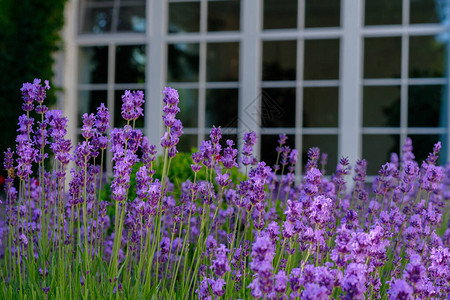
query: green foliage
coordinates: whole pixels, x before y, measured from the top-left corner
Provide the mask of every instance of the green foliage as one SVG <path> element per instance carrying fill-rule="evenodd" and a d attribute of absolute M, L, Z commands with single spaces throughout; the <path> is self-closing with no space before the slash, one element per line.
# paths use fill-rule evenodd
<path fill-rule="evenodd" d="M 179 152 L 170 162 L 170 166 L 168 176 L 173 186 L 173 192 L 177 199 L 181 192 L 181 184 L 189 179 L 190 181 L 194 181 L 194 173 L 191 168 L 193 161 L 191 157 L 191 153 L 183 153 Z M 134 166 L 130 179 L 129 199 L 134 199 L 136 196 L 136 180 L 135 182 L 136 173 L 143 164 L 139 163 Z M 164 162 L 164 156 L 158 156 L 154 163 L 153 167 L 155 171 L 153 178 L 161 180 Z M 237 168 L 230 169 L 230 178 L 233 184 L 236 184 L 245 179 L 245 174 L 241 173 Z M 109 184 L 106 184 L 102 192 L 102 199 L 109 201 L 111 201 L 111 192 Z M 206 180 L 205 171 L 204 173 L 205 167 L 203 167 L 201 171 L 197 174 L 197 181 Z"/>
<path fill-rule="evenodd" d="M 0 154 L 4 152 L 8 147 L 14 148 L 15 142 L 17 118 L 21 113 L 22 100 L 18 96 L 22 82 L 32 82 L 34 78 L 52 79 L 54 75 L 53 69 L 54 59 L 52 55 L 61 47 L 60 31 L 64 22 L 64 7 L 67 0 L 54 0 L 50 1 L 40 0 L 0 0 L 0 118 L 2 122 L 2 132 L 0 140 Z M 50 106 L 56 102 L 55 90 L 53 86 L 47 95 L 46 105 Z"/>

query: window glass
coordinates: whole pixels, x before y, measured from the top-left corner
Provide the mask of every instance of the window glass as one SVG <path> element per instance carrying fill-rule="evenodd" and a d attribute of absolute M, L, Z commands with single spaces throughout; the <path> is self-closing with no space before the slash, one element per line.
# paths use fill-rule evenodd
<path fill-rule="evenodd" d="M 402 0 L 365 0 L 365 25 L 381 25 L 402 24 Z"/>
<path fill-rule="evenodd" d="M 198 81 L 199 71 L 199 45 L 191 43 L 182 43 L 178 44 L 168 44 L 168 57 L 167 80 L 169 82 L 191 82 Z"/>
<path fill-rule="evenodd" d="M 295 88 L 265 88 L 262 92 L 260 107 L 261 123 L 261 127 L 295 127 L 295 109 L 296 97 Z"/>
<path fill-rule="evenodd" d="M 198 89 L 178 89 L 179 97 L 179 103 L 180 111 L 177 115 L 177 118 L 181 120 L 183 127 L 198 127 Z"/>
<path fill-rule="evenodd" d="M 208 31 L 224 31 L 239 30 L 240 24 L 240 1 L 236 0 L 229 0 L 225 1 L 208 1 L 208 23 L 207 25 Z"/>
<path fill-rule="evenodd" d="M 399 153 L 399 135 L 369 135 L 367 134 L 363 136 L 362 158 L 366 159 L 367 163 L 367 175 L 378 175 L 378 172 L 383 164 L 390 161 L 390 156 L 392 152 Z"/>
<path fill-rule="evenodd" d="M 340 0 L 306 0 L 305 3 L 305 27 L 340 27 Z"/>
<path fill-rule="evenodd" d="M 206 92 L 206 101 L 205 124 L 206 127 L 221 126 L 224 128 L 233 127 L 237 127 L 238 101 L 238 89 L 208 89 Z"/>
<path fill-rule="evenodd" d="M 78 73 L 79 79 L 79 83 L 85 84 L 96 83 L 107 83 L 108 61 L 108 46 L 94 46 L 92 47 L 81 47 L 79 50 L 79 69 Z"/>
<path fill-rule="evenodd" d="M 98 108 L 102 102 L 107 106 L 107 92 L 103 90 L 83 90 L 78 92 L 78 123 L 82 125 L 82 115 L 85 113 L 96 113 Z"/>
<path fill-rule="evenodd" d="M 200 1 L 194 2 L 181 2 L 169 3 L 169 16 L 168 29 L 169 33 L 195 32 L 199 32 L 200 28 Z"/>
<path fill-rule="evenodd" d="M 297 28 L 297 0 L 285 0 L 281 1 L 277 0 L 264 0 L 263 5 L 263 29 L 272 29 L 293 28 Z"/>
<path fill-rule="evenodd" d="M 296 41 L 263 41 L 263 80 L 296 80 L 296 45 Z"/>
<path fill-rule="evenodd" d="M 363 89 L 363 127 L 400 127 L 400 86 L 365 86 Z"/>
<path fill-rule="evenodd" d="M 87 7 L 84 12 L 84 19 L 81 23 L 81 33 L 103 33 L 111 31 L 112 17 L 113 7 Z"/>
<path fill-rule="evenodd" d="M 119 8 L 118 24 L 117 31 L 126 31 L 141 32 L 145 32 L 146 24 L 145 14 L 146 8 L 145 10 L 145 5 L 138 5 L 136 6 L 123 6 Z"/>
<path fill-rule="evenodd" d="M 434 135 L 409 135 L 412 141 L 413 148 L 413 152 L 415 156 L 415 160 L 420 164 L 428 157 L 429 153 L 433 151 L 433 147 L 436 142 L 441 141 L 444 146 L 447 139 L 446 136 Z M 446 160 L 445 158 L 446 154 L 444 149 L 441 149 L 440 155 L 436 165 L 445 164 Z"/>
<path fill-rule="evenodd" d="M 309 149 L 313 147 L 319 147 L 321 154 L 324 153 L 328 154 L 327 163 L 325 167 L 326 175 L 331 175 L 335 172 L 338 158 L 337 155 L 338 149 L 337 145 L 338 141 L 337 135 L 303 135 L 303 145 L 301 153 L 302 157 L 302 164 L 303 168 L 306 165 L 308 158 L 307 154 Z M 320 158 L 319 159 L 318 167 L 321 169 Z"/>
<path fill-rule="evenodd" d="M 179 152 L 181 152 L 192 153 L 192 149 L 195 148 L 197 148 L 197 135 L 189 134 L 182 134 L 180 138 L 179 137 L 179 142 L 176 147 Z"/>
<path fill-rule="evenodd" d="M 328 39 L 326 40 L 304 40 L 304 80 L 316 80 L 339 79 L 339 39 Z"/>
<path fill-rule="evenodd" d="M 410 0 L 410 24 L 425 23 L 438 23 L 444 21 L 448 13 L 448 0 Z"/>
<path fill-rule="evenodd" d="M 279 146 L 278 140 L 280 135 L 261 135 L 261 161 L 263 161 L 269 166 L 273 168 L 277 161 L 278 151 L 277 153 L 275 148 Z M 285 146 L 289 146 L 291 150 L 295 148 L 295 135 L 287 135 L 287 138 Z M 276 173 L 281 175 L 281 169 Z M 281 161 L 281 156 L 277 162 L 280 163 Z M 286 168 L 284 174 L 288 173 Z M 300 164 L 300 156 L 298 162 Z"/>
<path fill-rule="evenodd" d="M 303 127 L 338 127 L 338 112 L 339 108 L 338 97 L 338 87 L 308 87 L 303 90 Z"/>
<path fill-rule="evenodd" d="M 448 37 L 440 36 L 410 36 L 409 55 L 409 77 L 443 77 L 446 63 L 446 55 L 447 49 L 446 45 L 448 42 Z"/>
<path fill-rule="evenodd" d="M 146 54 L 144 45 L 135 45 L 131 46 L 116 46 L 116 66 L 115 83 L 145 83 L 145 77 Z"/>
<path fill-rule="evenodd" d="M 381 37 L 373 38 L 364 38 L 364 78 L 399 78 L 401 70 L 401 37 Z"/>
<path fill-rule="evenodd" d="M 446 127 L 447 125 L 446 119 L 447 109 L 445 108 L 446 100 L 444 92 L 444 87 L 441 85 L 419 85 L 417 86 L 409 86 L 408 91 L 408 127 Z"/>
<path fill-rule="evenodd" d="M 228 43 L 207 43 L 207 60 L 206 81 L 238 81 L 239 69 L 239 43 L 235 42 Z"/>

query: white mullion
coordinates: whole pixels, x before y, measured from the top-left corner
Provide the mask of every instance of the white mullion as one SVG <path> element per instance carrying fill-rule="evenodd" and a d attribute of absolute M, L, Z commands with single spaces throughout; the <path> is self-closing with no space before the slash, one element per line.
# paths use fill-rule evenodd
<path fill-rule="evenodd" d="M 112 43 L 108 45 L 108 61 L 107 84 L 107 106 L 110 113 L 111 119 L 110 121 L 113 128 L 115 127 L 115 93 L 114 89 L 115 75 L 116 48 L 115 44 Z M 112 174 L 112 154 L 109 150 L 106 153 L 106 174 Z"/>
<path fill-rule="evenodd" d="M 120 0 L 114 0 L 114 4 L 113 4 L 111 29 L 110 31 L 113 32 L 117 32 L 118 22 L 119 16 Z"/>
<path fill-rule="evenodd" d="M 200 59 L 199 66 L 199 75 L 198 106 L 198 130 L 197 143 L 199 147 L 201 143 L 205 138 L 206 130 L 205 131 L 206 99 L 206 74 L 207 52 L 207 41 L 206 37 L 207 27 L 207 12 L 208 6 L 207 0 L 201 0 L 200 5 L 200 33 L 203 37 L 199 42 L 199 55 Z"/>
<path fill-rule="evenodd" d="M 347 156 L 351 164 L 355 163 L 361 156 L 361 105 L 362 52 L 361 45 L 361 15 L 363 14 L 361 8 L 361 1 L 347 0 L 342 0 L 341 16 L 343 31 L 343 36 L 340 42 L 340 74 L 341 86 L 339 90 L 339 125 L 338 148 L 338 157 Z"/>
<path fill-rule="evenodd" d="M 304 96 L 303 90 L 304 84 L 303 86 L 304 56 L 304 40 L 300 38 L 297 42 L 297 57 L 296 74 L 297 80 L 296 95 L 296 110 L 295 127 L 296 131 L 295 140 L 295 148 L 299 151 L 300 158 L 295 166 L 295 172 L 298 176 L 302 174 L 303 166 L 302 161 L 303 139 L 302 131 L 303 127 L 303 94 Z M 299 5 L 304 5 L 304 1 L 300 0 Z M 299 9 L 299 13 L 300 13 L 305 11 L 303 9 Z M 305 19 L 300 14 L 299 14 L 299 18 Z"/>
<path fill-rule="evenodd" d="M 401 73 L 400 108 L 400 149 L 396 149 L 400 154 L 408 133 L 408 97 L 409 57 L 409 38 L 408 34 L 409 22 L 409 0 L 403 0 L 402 13 L 402 26 L 403 30 L 401 38 L 402 39 L 401 50 Z"/>
<path fill-rule="evenodd" d="M 166 27 L 167 5 L 166 1 L 152 0 L 147 0 L 146 11 L 146 17 L 147 21 L 146 32 L 147 41 L 146 46 L 147 59 L 146 66 L 146 92 L 145 121 L 145 132 L 149 139 L 150 143 L 156 145 L 161 151 L 160 140 L 164 130 L 161 117 L 163 104 L 161 92 L 164 86 L 165 80 L 165 71 L 167 66 L 165 52 L 166 46 L 164 42 L 164 37 L 166 34 Z"/>
<path fill-rule="evenodd" d="M 262 62 L 261 47 L 262 42 L 258 36 L 262 26 L 262 13 L 263 0 L 246 0 L 241 2 L 241 31 L 242 35 L 239 47 L 239 61 L 238 122 L 237 148 L 241 149 L 243 145 L 243 135 L 245 131 L 254 131 L 260 137 L 260 123 L 261 89 L 259 85 L 261 80 L 261 66 Z M 254 151 L 260 158 L 261 147 L 260 138 L 258 138 Z"/>

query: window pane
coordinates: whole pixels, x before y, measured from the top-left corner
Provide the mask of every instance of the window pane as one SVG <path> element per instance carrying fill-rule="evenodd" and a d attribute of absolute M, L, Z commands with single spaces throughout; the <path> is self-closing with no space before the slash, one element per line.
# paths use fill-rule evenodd
<path fill-rule="evenodd" d="M 199 32 L 200 26 L 200 2 L 187 2 L 173 3 L 169 3 L 169 20 L 168 29 L 169 33 L 188 32 Z"/>
<path fill-rule="evenodd" d="M 428 157 L 429 153 L 433 151 L 433 147 L 436 142 L 441 141 L 444 146 L 446 144 L 446 140 L 445 136 L 435 135 L 409 135 L 412 141 L 413 148 L 413 152 L 415 156 L 415 160 L 420 164 Z M 439 165 L 446 161 L 445 156 L 445 150 L 441 148 L 440 156 L 437 161 L 437 165 Z"/>
<path fill-rule="evenodd" d="M 400 86 L 365 86 L 363 90 L 363 127 L 400 127 Z"/>
<path fill-rule="evenodd" d="M 304 45 L 305 45 L 304 64 L 304 80 L 314 80 L 339 79 L 339 39 L 331 39 L 329 40 L 305 40 Z"/>
<path fill-rule="evenodd" d="M 224 128 L 231 127 L 237 127 L 238 101 L 238 89 L 210 89 L 206 91 L 206 101 L 205 124 L 206 127 L 221 126 Z"/>
<path fill-rule="evenodd" d="M 145 14 L 146 8 L 145 10 L 145 5 L 141 5 L 137 6 L 122 6 L 119 11 L 118 22 L 118 26 L 117 31 L 126 31 L 141 32 L 145 32 L 146 24 Z"/>
<path fill-rule="evenodd" d="M 311 0 L 309 1 L 305 1 L 305 27 L 340 27 L 340 0 Z"/>
<path fill-rule="evenodd" d="M 446 61 L 445 57 L 447 40 L 443 40 L 442 37 L 436 36 L 411 36 L 409 50 L 410 48 L 409 61 L 409 77 L 443 77 Z"/>
<path fill-rule="evenodd" d="M 95 46 L 93 47 L 83 47 L 79 49 L 79 83 L 85 84 L 90 83 L 107 83 L 108 59 L 108 46 Z"/>
<path fill-rule="evenodd" d="M 402 0 L 365 0 L 365 25 L 378 25 L 401 24 L 402 22 Z"/>
<path fill-rule="evenodd" d="M 338 149 L 337 144 L 338 140 L 337 135 L 303 135 L 302 160 L 302 164 L 303 168 L 306 165 L 308 158 L 307 154 L 309 149 L 313 147 L 319 147 L 321 154 L 325 152 L 328 156 L 327 163 L 325 167 L 326 174 L 329 175 L 333 174 L 335 172 L 337 163 L 337 153 Z M 318 166 L 321 170 L 322 168 L 319 160 Z"/>
<path fill-rule="evenodd" d="M 180 111 L 177 115 L 177 118 L 181 120 L 183 127 L 198 127 L 198 89 L 178 89 L 179 97 L 179 105 Z"/>
<path fill-rule="evenodd" d="M 401 60 L 401 37 L 383 37 L 381 38 L 364 38 L 364 78 L 400 78 Z"/>
<path fill-rule="evenodd" d="M 266 29 L 294 28 L 297 28 L 297 0 L 285 0 L 281 1 L 277 0 L 264 0 L 263 9 L 263 28 Z"/>
<path fill-rule="evenodd" d="M 198 81 L 199 69 L 199 44 L 189 44 L 183 43 L 181 44 L 168 44 L 168 62 L 167 77 L 167 81 L 172 82 L 189 82 Z"/>
<path fill-rule="evenodd" d="M 443 91 L 444 87 L 440 85 L 423 85 L 419 86 L 410 86 L 408 90 L 408 127 L 446 127 L 447 125 L 445 121 L 447 112 L 444 106 L 446 102 L 445 95 Z"/>
<path fill-rule="evenodd" d="M 419 23 L 436 23 L 443 22 L 447 14 L 448 5 L 448 1 L 444 0 L 445 1 L 427 0 L 410 0 L 410 24 Z"/>
<path fill-rule="evenodd" d="M 239 44 L 234 42 L 232 43 L 209 43 L 207 46 L 207 69 L 206 76 L 207 81 L 238 81 L 239 69 Z"/>
<path fill-rule="evenodd" d="M 321 87 L 315 88 L 304 88 L 303 97 L 303 119 L 304 127 L 338 127 L 338 87 Z"/>
<path fill-rule="evenodd" d="M 188 134 L 184 134 L 180 136 L 179 142 L 176 147 L 179 152 L 181 152 L 192 153 L 192 149 L 195 148 L 197 148 L 197 135 Z"/>
<path fill-rule="evenodd" d="M 239 30 L 240 24 L 240 1 L 236 0 L 230 0 L 226 1 L 208 1 L 208 31 L 224 31 Z"/>
<path fill-rule="evenodd" d="M 95 7 L 93 8 L 86 8 L 84 15 L 84 19 L 81 23 L 81 33 L 102 33 L 111 31 L 112 11 L 113 11 L 112 7 Z"/>
<path fill-rule="evenodd" d="M 115 90 L 114 109 L 114 127 L 122 127 L 126 125 L 127 121 L 123 119 L 121 113 L 123 100 L 122 102 L 122 95 L 124 95 L 125 91 L 123 90 L 117 90 L 116 92 Z M 135 128 L 144 128 L 144 116 L 140 116 L 136 121 L 135 124 Z M 144 109 L 144 115 L 145 113 L 145 104 L 141 107 Z M 146 99 L 145 96 L 144 99 Z"/>
<path fill-rule="evenodd" d="M 97 113 L 97 107 L 99 107 L 101 103 L 107 104 L 107 91 L 78 91 L 78 121 L 81 125 L 82 115 L 85 113 Z"/>
<path fill-rule="evenodd" d="M 276 149 L 279 145 L 278 140 L 280 135 L 261 135 L 261 161 L 264 161 L 268 166 L 272 167 L 276 164 L 277 160 L 278 152 L 277 154 Z M 286 140 L 286 144 L 283 146 L 288 146 L 292 149 L 296 148 L 295 147 L 295 135 L 287 135 L 288 139 Z M 276 173 L 281 175 L 281 169 Z M 281 159 L 280 157 L 278 163 L 280 163 Z M 283 173 L 286 174 L 287 170 Z"/>
<path fill-rule="evenodd" d="M 261 127 L 295 127 L 295 109 L 296 97 L 295 88 L 271 88 L 269 89 L 263 89 L 262 93 L 260 110 L 261 118 Z"/>
<path fill-rule="evenodd" d="M 263 44 L 263 80 L 296 80 L 296 41 L 264 41 Z"/>
<path fill-rule="evenodd" d="M 116 49 L 116 74 L 115 83 L 145 83 L 145 75 L 146 57 L 145 46 L 141 45 L 136 46 L 118 46 Z"/>
<path fill-rule="evenodd" d="M 390 156 L 392 152 L 399 153 L 399 135 L 363 135 L 363 157 L 367 162 L 367 175 L 378 175 L 378 172 L 383 164 L 390 161 Z"/>

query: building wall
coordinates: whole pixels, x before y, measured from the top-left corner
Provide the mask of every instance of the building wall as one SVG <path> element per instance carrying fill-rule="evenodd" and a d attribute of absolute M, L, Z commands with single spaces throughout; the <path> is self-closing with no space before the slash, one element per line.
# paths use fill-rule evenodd
<path fill-rule="evenodd" d="M 154 144 L 158 144 L 163 130 L 161 122 L 161 91 L 167 84 L 180 91 L 181 118 L 185 128 L 179 149 L 188 151 L 193 146 L 198 146 L 213 125 L 223 127 L 226 137 L 239 141 L 244 131 L 255 130 L 260 138 L 256 152 L 261 158 L 274 163 L 277 137 L 283 132 L 289 136 L 289 146 L 299 149 L 304 162 L 309 147 L 318 146 L 329 155 L 328 173 L 332 172 L 339 156 L 348 156 L 352 163 L 363 157 L 369 160 L 369 173 L 374 174 L 392 151 L 399 152 L 407 135 L 413 139 L 418 159 L 424 159 L 434 143 L 440 140 L 444 143 L 443 163 L 449 158 L 448 137 L 448 56 L 449 14 L 447 1 L 423 0 L 310 0 L 223 0 L 218 1 L 154 0 L 124 0 L 83 1 L 70 1 L 67 11 L 67 22 L 64 36 L 66 49 L 65 108 L 72 118 L 79 118 L 83 112 L 93 111 L 100 102 L 105 102 L 113 114 L 113 124 L 120 127 L 120 97 L 125 89 L 143 89 L 146 95 L 145 118 L 139 123 Z M 79 123 L 71 123 L 72 135 L 76 136 Z M 303 168 L 299 163 L 297 172 Z"/>

